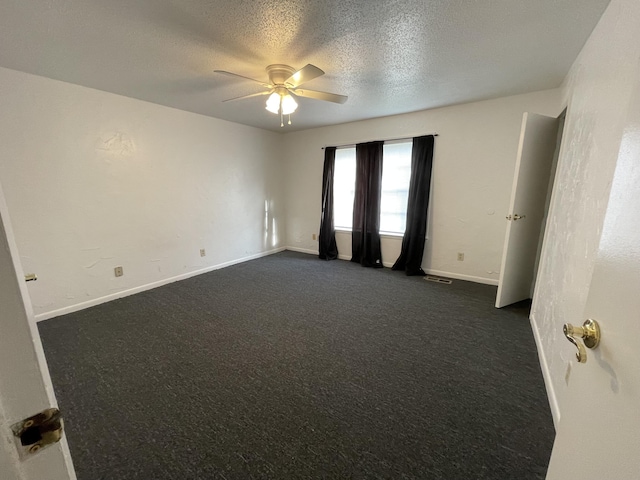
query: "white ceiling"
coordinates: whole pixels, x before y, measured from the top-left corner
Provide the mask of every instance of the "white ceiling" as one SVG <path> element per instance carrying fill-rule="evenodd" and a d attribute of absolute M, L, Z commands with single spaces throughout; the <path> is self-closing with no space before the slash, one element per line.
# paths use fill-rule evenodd
<path fill-rule="evenodd" d="M 19 70 L 248 125 L 283 132 L 402 113 L 525 92 L 558 87 L 610 0 L 129 0 L 0 0 L 0 66 Z M 265 96 L 227 103 L 221 100 L 261 91 L 257 84 L 213 73 L 216 68 L 267 81 L 265 66 L 281 62 L 299 69 L 310 62 L 327 72 L 304 87 L 350 96 L 344 106 L 302 98 L 297 112 L 292 117 L 293 125 L 281 129 L 278 117 L 264 110 Z"/>

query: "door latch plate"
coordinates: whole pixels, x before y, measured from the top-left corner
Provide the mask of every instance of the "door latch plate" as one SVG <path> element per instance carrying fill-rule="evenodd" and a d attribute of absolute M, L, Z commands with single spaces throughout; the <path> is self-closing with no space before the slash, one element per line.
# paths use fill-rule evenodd
<path fill-rule="evenodd" d="M 19 454 L 22 459 L 27 458 L 47 447 L 58 442 L 62 438 L 64 425 L 61 412 L 56 408 L 48 408 L 37 414 L 27 418 L 12 425 L 11 427 Z"/>

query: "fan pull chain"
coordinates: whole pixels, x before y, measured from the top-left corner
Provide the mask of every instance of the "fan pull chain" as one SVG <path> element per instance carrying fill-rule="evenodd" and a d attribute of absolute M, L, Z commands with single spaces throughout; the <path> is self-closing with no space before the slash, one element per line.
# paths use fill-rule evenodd
<path fill-rule="evenodd" d="M 282 110 L 280 110 L 281 121 L 281 125 L 279 126 L 284 127 L 283 118 Z"/>
<path fill-rule="evenodd" d="M 288 125 L 291 125 L 291 116 L 289 113 Z"/>

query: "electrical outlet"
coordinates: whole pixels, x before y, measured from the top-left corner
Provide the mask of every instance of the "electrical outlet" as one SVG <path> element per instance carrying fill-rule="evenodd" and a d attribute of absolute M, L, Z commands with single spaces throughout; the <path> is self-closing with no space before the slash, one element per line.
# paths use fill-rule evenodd
<path fill-rule="evenodd" d="M 122 266 L 118 266 L 114 268 L 114 272 L 116 277 L 120 277 L 123 276 L 123 268 Z"/>
<path fill-rule="evenodd" d="M 464 261 L 464 253 L 460 252 L 457 255 L 457 260 L 460 261 Z"/>
<path fill-rule="evenodd" d="M 206 256 L 206 252 L 204 248 L 202 249 L 200 249 L 200 256 L 202 257 Z"/>
<path fill-rule="evenodd" d="M 317 238 L 317 234 L 313 233 L 312 236 L 312 240 L 316 240 Z"/>

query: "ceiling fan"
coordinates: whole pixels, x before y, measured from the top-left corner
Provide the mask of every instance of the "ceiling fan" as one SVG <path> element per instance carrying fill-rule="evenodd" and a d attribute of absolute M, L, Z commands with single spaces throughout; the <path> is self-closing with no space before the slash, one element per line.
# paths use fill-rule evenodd
<path fill-rule="evenodd" d="M 215 70 L 214 72 L 258 83 L 268 90 L 265 91 L 233 98 L 224 101 L 234 101 L 259 96 L 269 95 L 266 104 L 266 109 L 275 114 L 280 114 L 282 127 L 284 126 L 283 115 L 289 115 L 288 124 L 291 124 L 290 115 L 297 109 L 298 105 L 294 97 L 299 96 L 341 104 L 345 103 L 348 97 L 331 93 L 300 88 L 301 85 L 326 73 L 316 66 L 309 64 L 297 71 L 288 65 L 278 64 L 266 66 L 266 71 L 270 81 L 266 83 L 249 77 L 222 70 Z"/>

